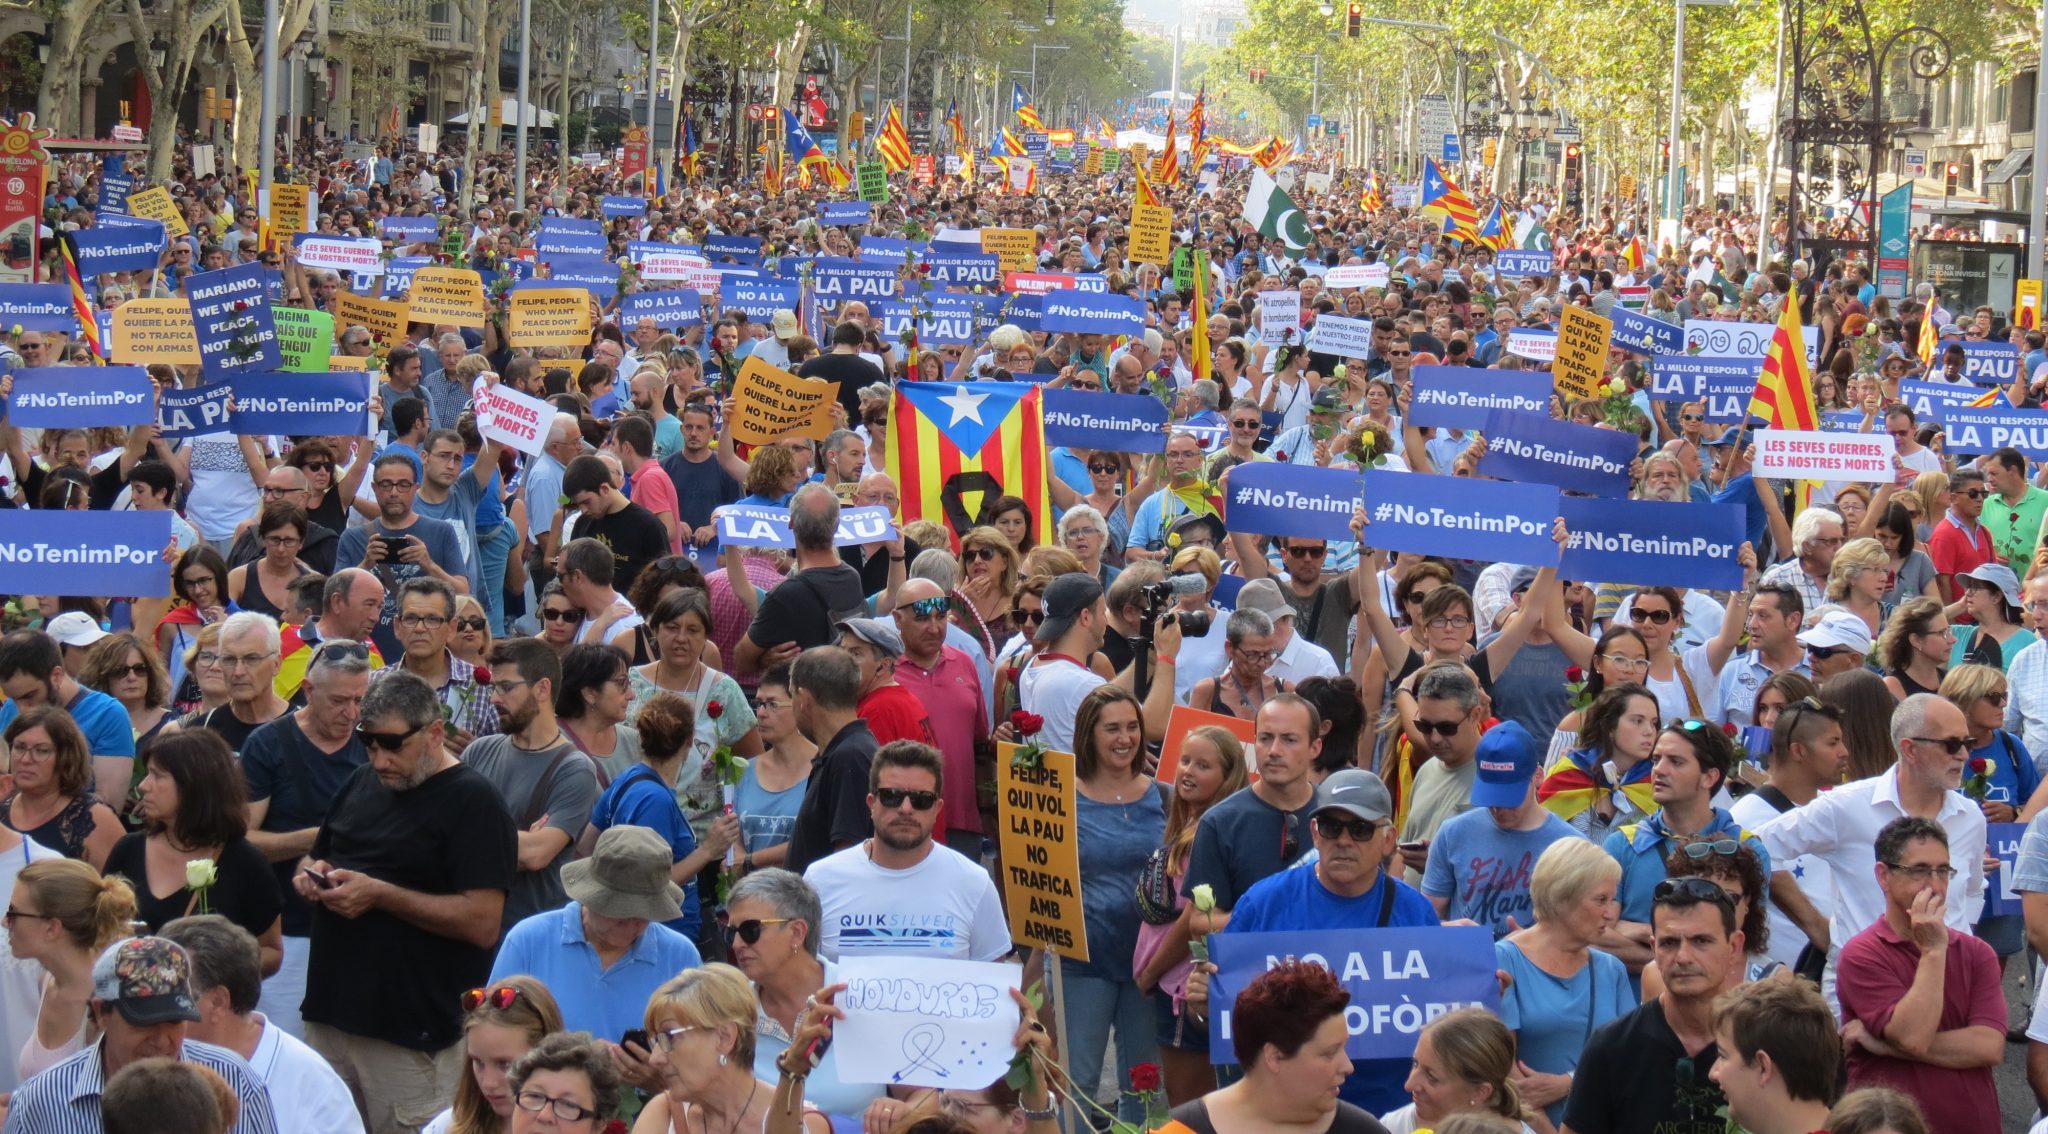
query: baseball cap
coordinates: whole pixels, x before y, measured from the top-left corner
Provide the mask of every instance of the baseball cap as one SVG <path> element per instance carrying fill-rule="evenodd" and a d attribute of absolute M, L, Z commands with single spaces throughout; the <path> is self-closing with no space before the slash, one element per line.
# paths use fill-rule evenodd
<path fill-rule="evenodd" d="M 850 634 L 894 657 L 900 657 L 903 652 L 903 642 L 893 620 L 861 617 L 840 620 L 834 625 L 837 631 Z"/>
<path fill-rule="evenodd" d="M 1752 431 L 1745 429 L 1732 429 L 1725 429 L 1719 438 L 1709 443 L 1708 447 L 1721 447 L 1733 445 L 1747 446 L 1753 439 Z"/>
<path fill-rule="evenodd" d="M 1509 589 L 1510 594 L 1518 593 L 1531 587 L 1539 572 L 1538 568 L 1527 566 L 1518 566 L 1510 574 Z"/>
<path fill-rule="evenodd" d="M 1264 614 L 1276 623 L 1282 618 L 1295 617 L 1296 611 L 1281 593 L 1277 583 L 1269 577 L 1246 582 L 1240 589 L 1236 601 L 1236 609 L 1252 609 Z"/>
<path fill-rule="evenodd" d="M 1846 610 L 1836 610 L 1825 614 L 1817 625 L 1797 635 L 1797 641 L 1808 647 L 1833 648 L 1846 648 L 1854 652 L 1869 655 L 1873 642 L 1868 628 L 1862 617 Z"/>
<path fill-rule="evenodd" d="M 69 611 L 59 615 L 46 624 L 45 631 L 61 645 L 79 648 L 88 647 L 109 636 L 90 615 L 82 611 Z"/>
<path fill-rule="evenodd" d="M 1511 720 L 1501 722 L 1483 734 L 1476 749 L 1477 776 L 1470 793 L 1471 804 L 1476 807 L 1515 808 L 1523 804 L 1529 784 L 1540 771 L 1541 755 L 1532 737 L 1520 723 Z"/>
<path fill-rule="evenodd" d="M 1042 597 L 1045 618 L 1033 636 L 1034 642 L 1041 645 L 1050 644 L 1068 632 L 1081 611 L 1091 608 L 1103 594 L 1103 586 L 1095 576 L 1082 572 L 1070 572 L 1056 577 L 1047 587 Z"/>
<path fill-rule="evenodd" d="M 1388 821 L 1392 815 L 1392 798 L 1383 781 L 1373 772 L 1348 767 L 1332 774 L 1316 789 L 1314 814 L 1335 809 L 1370 822 L 1379 823 Z"/>
<path fill-rule="evenodd" d="M 189 958 L 183 947 L 162 937 L 146 936 L 126 939 L 105 949 L 96 960 L 92 969 L 93 997 L 115 1006 L 130 1025 L 144 1027 L 179 1021 L 196 1022 L 201 1019 L 191 987 Z"/>
<path fill-rule="evenodd" d="M 793 312 L 786 310 L 776 310 L 771 317 L 771 325 L 774 337 L 779 340 L 787 340 L 796 336 L 799 330 L 799 324 Z"/>

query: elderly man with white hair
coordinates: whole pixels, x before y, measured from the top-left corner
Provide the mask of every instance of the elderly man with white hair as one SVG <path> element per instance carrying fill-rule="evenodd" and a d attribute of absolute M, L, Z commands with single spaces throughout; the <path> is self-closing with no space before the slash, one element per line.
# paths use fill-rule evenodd
<path fill-rule="evenodd" d="M 422 351 L 422 376 L 418 388 L 430 407 L 431 429 L 453 429 L 470 396 L 467 384 L 457 376 L 457 365 L 469 351 L 468 343 L 458 331 L 447 331 L 432 339 L 432 352 Z"/>
<path fill-rule="evenodd" d="M 1793 520 L 1790 543 L 1797 553 L 1766 571 L 1759 580 L 1759 584 L 1777 584 L 1792 587 L 1800 593 L 1805 609 L 1811 611 L 1827 604 L 1826 586 L 1835 553 L 1843 544 L 1845 530 L 1842 516 L 1830 508 L 1815 506 L 1802 510 Z"/>
<path fill-rule="evenodd" d="M 550 424 L 543 452 L 533 460 L 527 471 L 522 491 L 525 497 L 529 536 L 538 549 L 540 563 L 550 562 L 558 545 L 559 533 L 552 532 L 560 506 L 563 476 L 566 465 L 581 454 L 583 444 L 579 420 L 574 414 L 556 413 Z M 536 594 L 545 586 L 545 580 L 533 580 Z"/>

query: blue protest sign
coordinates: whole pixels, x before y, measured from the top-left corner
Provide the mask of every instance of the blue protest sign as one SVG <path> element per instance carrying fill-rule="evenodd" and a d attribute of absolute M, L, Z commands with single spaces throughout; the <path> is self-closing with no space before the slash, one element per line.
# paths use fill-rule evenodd
<path fill-rule="evenodd" d="M 187 390 L 166 391 L 158 400 L 158 421 L 163 439 L 181 439 L 223 431 L 230 428 L 231 418 L 229 408 L 233 392 L 231 384 L 221 383 Z"/>
<path fill-rule="evenodd" d="M 1144 330 L 1145 303 L 1138 298 L 1106 293 L 1093 293 L 1064 289 L 1042 295 L 1041 329 L 1048 332 L 1066 332 L 1140 336 Z"/>
<path fill-rule="evenodd" d="M 1499 409 L 1545 414 L 1553 386 L 1551 378 L 1544 372 L 1479 370 L 1466 367 L 1426 365 L 1413 367 L 1409 422 L 1417 426 L 1485 430 L 1489 415 Z"/>
<path fill-rule="evenodd" d="M 814 276 L 814 291 L 818 298 L 834 303 L 848 299 L 866 300 L 896 298 L 899 266 L 889 263 L 865 264 L 849 260 L 828 260 L 820 258 Z"/>
<path fill-rule="evenodd" d="M 2027 825 L 2019 823 L 1989 823 L 1987 827 L 1987 852 L 1998 859 L 1998 867 L 1994 876 L 1987 879 L 1983 917 L 2023 914 L 2023 900 L 2012 884 L 2021 845 Z"/>
<path fill-rule="evenodd" d="M 187 288 L 203 372 L 208 382 L 219 381 L 243 372 L 280 370 L 283 365 L 270 311 L 270 276 L 260 263 L 251 263 L 192 276 Z"/>
<path fill-rule="evenodd" d="M 380 233 L 385 240 L 401 243 L 429 243 L 438 240 L 439 227 L 437 217 L 386 217 L 379 224 Z"/>
<path fill-rule="evenodd" d="M 124 227 L 159 230 L 164 230 L 163 222 L 143 217 L 137 217 L 121 213 L 107 213 L 95 217 L 95 227 L 111 229 Z"/>
<path fill-rule="evenodd" d="M 360 436 L 367 427 L 367 404 L 373 374 L 351 371 L 322 373 L 275 372 L 239 375 L 233 382 L 235 405 L 232 428 L 237 435 L 301 434 Z"/>
<path fill-rule="evenodd" d="M 978 310 L 969 308 L 942 307 L 926 307 L 919 310 L 919 334 L 921 346 L 928 347 L 960 345 L 965 346 L 978 343 L 981 337 L 978 331 Z"/>
<path fill-rule="evenodd" d="M 136 178 L 118 168 L 115 164 L 123 155 L 108 155 L 99 186 L 96 213 L 100 216 L 128 213 L 127 197 L 136 191 Z"/>
<path fill-rule="evenodd" d="M 1427 1021 L 1463 1007 L 1498 1008 L 1499 992 L 1491 930 L 1484 926 L 1427 927 L 1213 934 L 1209 939 L 1210 960 L 1218 967 L 1210 986 L 1210 1048 L 1221 1061 L 1231 1062 L 1231 1009 L 1238 995 L 1259 975 L 1289 958 L 1321 965 L 1335 974 L 1351 998 L 1344 1015 L 1349 1035 L 1344 1053 L 1353 1060 L 1406 1060 L 1413 1055 L 1418 1035 Z"/>
<path fill-rule="evenodd" d="M 640 217 L 645 215 L 647 207 L 645 199 L 629 196 L 606 195 L 601 199 L 600 210 L 603 216 L 607 218 Z"/>
<path fill-rule="evenodd" d="M 995 254 L 968 250 L 954 251 L 941 246 L 933 248 L 925 254 L 923 262 L 928 270 L 927 278 L 933 285 L 971 287 L 975 286 L 996 287 L 1000 284 L 1000 258 Z"/>
<path fill-rule="evenodd" d="M 1075 290 L 1086 293 L 1090 292 L 1103 293 L 1108 291 L 1108 280 L 1104 275 L 1091 273 L 1085 273 L 1072 277 L 1075 281 Z"/>
<path fill-rule="evenodd" d="M 1365 542 L 1372 547 L 1457 558 L 1539 565 L 1557 562 L 1558 550 L 1551 535 L 1560 493 L 1553 486 L 1427 475 L 1385 470 L 1366 470 L 1359 474 L 1365 483 L 1364 497 L 1370 522 Z"/>
<path fill-rule="evenodd" d="M 0 593 L 58 596 L 98 596 L 167 597 L 171 592 L 169 566 L 162 557 L 171 539 L 171 511 L 91 511 L 0 509 Z"/>
<path fill-rule="evenodd" d="M 1754 373 L 1743 375 L 1712 374 L 1706 380 L 1699 399 L 1702 403 L 1707 421 L 1716 424 L 1736 424 L 1746 419 L 1755 390 L 1757 379 Z"/>
<path fill-rule="evenodd" d="M 1611 340 L 1612 347 L 1648 355 L 1680 355 L 1684 348 L 1684 334 L 1681 326 L 1631 311 L 1617 304 L 1608 311 L 1613 324 Z"/>
<path fill-rule="evenodd" d="M 1496 276 L 1506 277 L 1551 276 L 1556 271 L 1556 258 L 1553 252 L 1545 250 L 1522 250 L 1509 249 L 1496 252 L 1494 258 Z"/>
<path fill-rule="evenodd" d="M 650 255 L 663 256 L 680 254 L 682 250 L 676 245 L 664 241 L 644 240 L 628 240 L 626 248 L 626 259 L 636 265 L 640 264 Z M 686 253 L 691 256 L 697 253 Z"/>
<path fill-rule="evenodd" d="M 718 542 L 723 546 L 793 548 L 796 541 L 788 522 L 787 509 L 755 505 L 726 505 L 715 510 Z M 893 537 L 896 528 L 888 508 L 879 505 L 842 509 L 834 544 L 841 547 L 882 541 Z"/>
<path fill-rule="evenodd" d="M 893 266 L 899 266 L 906 256 L 923 254 L 927 245 L 921 241 L 868 235 L 861 237 L 858 247 L 859 260 L 872 264 L 887 261 Z"/>
<path fill-rule="evenodd" d="M 603 303 L 608 303 L 618 296 L 619 265 L 595 256 L 554 257 L 549 263 L 550 274 L 547 280 L 524 281 L 552 287 L 580 287 L 594 295 Z"/>
<path fill-rule="evenodd" d="M 623 297 L 620 307 L 620 323 L 629 327 L 644 317 L 654 319 L 658 326 L 666 330 L 673 330 L 704 324 L 703 305 L 699 292 L 688 289 L 638 292 Z"/>
<path fill-rule="evenodd" d="M 499 262 L 499 273 L 511 282 L 516 283 L 535 278 L 538 266 L 531 260 L 514 258 Z"/>
<path fill-rule="evenodd" d="M 1938 421 L 1944 409 L 1962 406 L 1980 396 L 1984 391 L 1973 386 L 1921 380 L 1902 380 L 1899 384 L 1899 400 L 1912 408 L 1918 421 Z"/>
<path fill-rule="evenodd" d="M 61 283 L 48 284 L 0 283 L 0 331 L 16 325 L 25 330 L 58 331 L 73 335 L 79 334 L 79 326 L 73 311 L 68 285 Z"/>
<path fill-rule="evenodd" d="M 1636 434 L 1554 420 L 1548 414 L 1496 409 L 1485 428 L 1486 448 L 1477 471 L 1484 476 L 1526 483 L 1549 484 L 1565 490 L 1602 496 L 1623 497 L 1628 493 L 1630 465 L 1638 450 Z"/>
<path fill-rule="evenodd" d="M 822 225 L 831 226 L 864 225 L 870 222 L 872 204 L 866 201 L 823 201 L 818 205 L 817 221 Z"/>
<path fill-rule="evenodd" d="M 11 423 L 22 428 L 89 428 L 99 426 L 128 426 L 152 422 L 153 385 L 144 366 L 110 366 L 106 367 L 41 367 L 14 370 L 14 386 L 7 410 Z"/>
<path fill-rule="evenodd" d="M 1027 131 L 1023 137 L 1027 156 L 1035 162 L 1044 163 L 1049 155 L 1050 142 L 1048 133 L 1037 131 Z"/>
<path fill-rule="evenodd" d="M 434 260 L 431 256 L 418 255 L 394 257 L 385 263 L 385 272 L 383 277 L 382 296 L 388 298 L 409 291 L 414 274 L 421 268 L 431 266 Z"/>
<path fill-rule="evenodd" d="M 142 225 L 100 225 L 75 231 L 72 235 L 79 275 L 89 281 L 96 275 L 119 272 L 146 272 L 154 270 L 159 264 L 166 239 L 165 229 L 161 222 L 149 221 Z"/>
<path fill-rule="evenodd" d="M 1745 538 L 1742 507 L 1732 504 L 1714 505 L 1563 497 L 1558 505 L 1570 535 L 1558 571 L 1565 579 L 1726 590 L 1740 588 L 1744 574 L 1736 556 Z"/>
<path fill-rule="evenodd" d="M 534 247 L 537 258 L 547 261 L 556 256 L 603 255 L 608 247 L 607 239 L 596 221 L 584 221 L 574 218 L 544 218 L 534 237 Z"/>
<path fill-rule="evenodd" d="M 1360 477 L 1356 471 L 1264 461 L 1233 466 L 1229 471 L 1224 507 L 1230 529 L 1253 534 L 1325 539 L 1334 542 L 1351 540 L 1349 523 L 1360 500 Z"/>
<path fill-rule="evenodd" d="M 1010 293 L 1005 295 L 1002 306 L 997 310 L 997 323 L 1015 325 L 1020 329 L 1029 332 L 1041 331 L 1042 296 Z"/>
<path fill-rule="evenodd" d="M 1159 399 L 1147 394 L 1116 394 L 1047 387 L 1041 394 L 1046 445 L 1081 449 L 1153 454 L 1164 450 L 1167 409 Z"/>
<path fill-rule="evenodd" d="M 2048 460 L 2048 411 L 2036 409 L 2014 409 L 2001 397 L 1995 406 L 1977 408 L 1962 406 L 1940 407 L 1938 411 L 1946 448 L 1959 453 L 1987 453 L 1999 448 L 2011 446 L 2033 461 Z"/>
<path fill-rule="evenodd" d="M 1846 410 L 1826 412 L 1821 415 L 1820 430 L 1824 432 L 1860 432 L 1863 416 L 1860 411 Z"/>
<path fill-rule="evenodd" d="M 1959 344 L 1964 354 L 1961 376 L 1970 382 L 1981 385 L 1998 384 L 2009 384 L 2019 377 L 2021 358 L 2018 348 L 2010 343 L 1990 342 L 1964 342 Z"/>
<path fill-rule="evenodd" d="M 703 241 L 703 253 L 714 262 L 729 259 L 736 263 L 750 265 L 759 263 L 762 243 L 760 238 L 751 236 L 709 235 Z"/>
<path fill-rule="evenodd" d="M 759 279 L 735 279 L 729 277 L 721 281 L 720 296 L 722 308 L 742 310 L 750 319 L 768 321 L 776 311 L 793 311 L 798 307 L 800 299 L 800 286 L 794 283 Z"/>
<path fill-rule="evenodd" d="M 1716 377 L 1729 379 L 1747 377 L 1752 383 L 1756 379 L 1760 365 L 1757 360 L 1749 358 L 1709 356 L 1689 356 L 1674 353 L 1656 355 L 1652 361 L 1652 378 L 1648 393 L 1652 401 L 1693 401 L 1703 398 L 1707 381 Z"/>

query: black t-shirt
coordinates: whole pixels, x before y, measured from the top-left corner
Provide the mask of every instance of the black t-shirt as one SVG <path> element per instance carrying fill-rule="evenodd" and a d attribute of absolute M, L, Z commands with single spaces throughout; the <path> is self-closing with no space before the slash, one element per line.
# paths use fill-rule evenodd
<path fill-rule="evenodd" d="M 1359 605 L 1351 593 L 1352 581 L 1348 574 L 1324 579 L 1309 596 L 1300 596 L 1283 580 L 1280 589 L 1282 596 L 1296 612 L 1296 633 L 1304 635 L 1329 652 L 1342 670 L 1348 670 L 1346 643 L 1349 624 Z"/>
<path fill-rule="evenodd" d="M 838 382 L 838 401 L 846 408 L 849 421 L 860 421 L 859 388 L 882 381 L 885 375 L 871 362 L 855 354 L 842 354 L 829 351 L 812 358 L 801 365 L 797 372 L 799 376 Z"/>
<path fill-rule="evenodd" d="M 1348 1102 L 1339 1100 L 1331 1121 L 1323 1134 L 1388 1134 L 1385 1126 L 1370 1113 Z M 1235 1132 L 1218 1128 L 1210 1116 L 1204 1099 L 1197 1098 L 1173 1109 L 1170 1117 L 1200 1134 L 1235 1134 Z"/>
<path fill-rule="evenodd" d="M 564 534 L 563 542 L 578 538 L 595 538 L 612 550 L 615 564 L 612 588 L 622 594 L 628 590 L 639 570 L 671 552 L 667 531 L 656 516 L 641 505 L 629 501 L 625 508 L 594 519 L 578 514 L 571 529 Z"/>
<path fill-rule="evenodd" d="M 661 460 L 660 467 L 669 477 L 676 491 L 680 521 L 695 528 L 710 524 L 712 509 L 737 501 L 743 494 L 742 486 L 727 473 L 714 454 L 708 454 L 703 461 L 690 461 L 680 452 Z"/>
<path fill-rule="evenodd" d="M 864 593 L 876 594 L 886 589 L 891 560 L 891 555 L 885 547 L 862 560 L 862 548 L 856 545 L 840 548 L 841 560 L 858 571 Z M 908 562 L 914 560 L 922 549 L 915 541 L 906 539 L 903 553 L 907 570 Z"/>
<path fill-rule="evenodd" d="M 878 745 L 865 720 L 857 720 L 843 728 L 816 754 L 793 826 L 784 868 L 800 875 L 813 862 L 834 852 L 835 846 L 868 838 L 872 833 L 872 818 L 866 803 L 870 766 Z"/>
<path fill-rule="evenodd" d="M 1630 1134 L 1652 1130 L 1667 1134 L 1723 1134 L 1726 1122 L 1716 1114 L 1726 1100 L 1707 1074 L 1718 1056 L 1714 1043 L 1697 1052 L 1688 1052 L 1667 1023 L 1660 1000 L 1653 1000 L 1595 1030 L 1581 1055 L 1564 1114 L 1565 1125 L 1577 1134 Z"/>
<path fill-rule="evenodd" d="M 127 877 L 136 897 L 138 918 L 155 934 L 168 922 L 192 913 L 208 912 L 221 915 L 260 939 L 279 918 L 282 907 L 275 877 L 266 858 L 245 838 L 240 838 L 224 847 L 216 862 L 216 883 L 207 889 L 203 911 L 188 888 L 182 886 L 167 897 L 157 897 L 149 887 L 146 863 L 146 833 L 137 831 L 121 837 L 109 853 L 103 874 Z"/>
<path fill-rule="evenodd" d="M 223 704 L 209 711 L 202 719 L 202 725 L 219 735 L 238 755 L 242 746 L 255 730 L 271 722 L 245 723 L 235 715 L 232 704 Z"/>
<path fill-rule="evenodd" d="M 793 640 L 803 649 L 834 643 L 838 635 L 833 625 L 842 618 L 865 616 L 865 594 L 860 573 L 843 562 L 826 568 L 808 567 L 775 586 L 763 600 L 746 634 L 763 651 Z"/>
<path fill-rule="evenodd" d="M 346 746 L 330 755 L 313 744 L 300 727 L 293 712 L 255 729 L 241 747 L 240 760 L 251 803 L 269 802 L 259 831 L 285 833 L 320 827 L 335 796 L 356 771 L 368 763 L 367 751 L 352 731 Z M 295 859 L 270 864 L 282 897 L 285 935 L 306 937 L 311 931 L 312 906 L 299 897 L 291 883 L 298 864 Z"/>
<path fill-rule="evenodd" d="M 367 767 L 358 770 L 340 790 L 313 846 L 312 857 L 426 895 L 450 895 L 469 890 L 508 890 L 516 868 L 516 830 L 496 788 L 474 769 L 456 764 L 407 791 L 392 791 Z M 303 1019 L 418 1051 L 436 1052 L 462 1038 L 461 993 L 488 981 L 494 950 L 434 934 L 379 908 L 350 919 L 319 907 L 314 911 Z"/>

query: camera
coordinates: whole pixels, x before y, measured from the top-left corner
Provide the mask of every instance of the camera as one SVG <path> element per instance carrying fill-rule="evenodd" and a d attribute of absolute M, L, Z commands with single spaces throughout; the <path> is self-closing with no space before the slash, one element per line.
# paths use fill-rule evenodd
<path fill-rule="evenodd" d="M 1173 607 L 1181 596 L 1200 593 L 1207 588 L 1206 580 L 1199 574 L 1190 573 L 1173 576 L 1145 587 L 1140 591 L 1139 602 L 1143 624 L 1147 637 L 1159 619 Z M 1202 637 L 1208 633 L 1213 623 L 1213 613 L 1208 609 L 1192 611 L 1178 611 L 1175 616 L 1183 637 Z"/>

